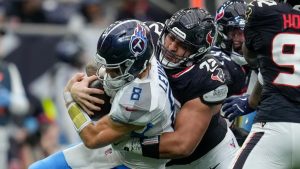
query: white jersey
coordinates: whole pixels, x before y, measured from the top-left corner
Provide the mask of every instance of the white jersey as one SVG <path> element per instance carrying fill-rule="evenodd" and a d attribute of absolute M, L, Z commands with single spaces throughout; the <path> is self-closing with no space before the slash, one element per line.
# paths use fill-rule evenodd
<path fill-rule="evenodd" d="M 131 136 L 144 138 L 159 135 L 164 132 L 173 132 L 172 122 L 175 117 L 175 111 L 174 101 L 167 77 L 163 69 L 154 56 L 151 60 L 151 68 L 147 77 L 142 79 L 135 79 L 134 81 L 118 91 L 113 101 L 111 110 L 109 114 L 112 119 L 122 123 L 144 126 L 144 128 L 140 130 L 132 131 Z M 145 157 L 126 151 L 119 149 L 117 145 L 119 143 L 115 143 L 114 149 L 121 157 L 122 163 L 131 168 L 146 169 L 153 168 L 165 168 L 165 163 L 169 160 L 163 159 L 156 159 Z M 127 141 L 126 139 L 121 141 Z"/>

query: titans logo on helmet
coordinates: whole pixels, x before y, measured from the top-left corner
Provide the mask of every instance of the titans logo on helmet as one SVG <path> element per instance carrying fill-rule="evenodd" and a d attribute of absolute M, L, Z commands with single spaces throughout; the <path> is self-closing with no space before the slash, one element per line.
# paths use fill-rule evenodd
<path fill-rule="evenodd" d="M 147 47 L 147 43 L 146 30 L 139 24 L 138 24 L 134 31 L 134 33 L 131 37 L 130 46 L 130 50 L 131 52 L 135 57 L 141 55 L 146 51 Z"/>

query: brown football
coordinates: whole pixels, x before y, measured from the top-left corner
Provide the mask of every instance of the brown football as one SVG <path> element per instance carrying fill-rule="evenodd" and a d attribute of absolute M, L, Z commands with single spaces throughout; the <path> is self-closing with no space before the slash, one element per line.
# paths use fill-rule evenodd
<path fill-rule="evenodd" d="M 105 94 L 97 94 L 92 96 L 94 96 L 101 99 L 105 102 L 104 104 L 100 104 L 101 110 L 99 111 L 94 111 L 94 115 L 92 115 L 90 116 L 92 120 L 97 120 L 104 116 L 104 115 L 108 114 L 111 108 L 110 98 L 107 94 L 103 93 Z M 99 79 L 93 81 L 89 84 L 89 88 L 98 88 L 103 90 L 104 91 L 102 83 L 98 80 Z"/>

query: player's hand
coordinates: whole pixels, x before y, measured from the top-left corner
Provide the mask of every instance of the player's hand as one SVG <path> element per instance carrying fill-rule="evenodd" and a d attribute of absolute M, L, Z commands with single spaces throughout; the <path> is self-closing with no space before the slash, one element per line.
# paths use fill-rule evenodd
<path fill-rule="evenodd" d="M 101 109 L 101 107 L 99 107 L 99 104 L 104 104 L 104 102 L 103 100 L 91 95 L 100 94 L 104 94 L 104 91 L 100 89 L 94 88 L 90 88 L 88 87 L 91 82 L 97 79 L 97 76 L 93 75 L 93 76 L 86 77 L 86 76 L 80 81 L 78 81 L 74 82 L 70 89 L 70 92 L 74 100 L 83 108 L 86 113 L 90 115 L 94 115 L 93 111 L 100 111 Z"/>
<path fill-rule="evenodd" d="M 250 113 L 254 111 L 254 109 L 249 106 L 249 101 L 248 103 L 249 96 L 247 93 L 246 95 L 240 96 L 232 96 L 224 100 L 221 110 L 221 115 L 226 118 L 230 120 L 228 121 L 233 121 L 236 117 L 245 115 Z"/>
<path fill-rule="evenodd" d="M 69 92 L 71 91 L 71 87 L 73 86 L 75 82 L 79 82 L 79 81 L 83 80 L 84 76 L 85 76 L 84 73 L 76 73 L 76 75 L 75 73 L 67 83 L 64 89 L 64 92 Z"/>

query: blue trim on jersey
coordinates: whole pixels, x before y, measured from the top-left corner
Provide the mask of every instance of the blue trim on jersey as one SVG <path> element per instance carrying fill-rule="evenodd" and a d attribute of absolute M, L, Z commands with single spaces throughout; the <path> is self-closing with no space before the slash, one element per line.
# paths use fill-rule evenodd
<path fill-rule="evenodd" d="M 124 165 L 122 165 L 118 166 L 111 169 L 131 169 L 129 168 Z"/>
<path fill-rule="evenodd" d="M 246 131 L 250 132 L 251 128 L 252 128 L 252 124 L 253 124 L 256 113 L 256 111 L 252 112 L 252 113 L 242 116 L 241 128 L 245 129 Z"/>
<path fill-rule="evenodd" d="M 146 127 L 146 129 L 143 129 L 145 130 L 141 133 L 139 133 L 132 131 L 130 136 L 132 137 L 136 137 L 144 139 L 144 138 L 148 138 L 149 137 L 145 136 L 145 133 L 152 128 L 153 128 L 154 125 L 152 123 L 148 123 Z"/>
<path fill-rule="evenodd" d="M 42 160 L 36 162 L 31 165 L 30 165 L 28 169 L 72 169 L 67 163 L 67 162 L 63 153 L 64 152 L 58 152 L 54 154 L 53 154 Z"/>

